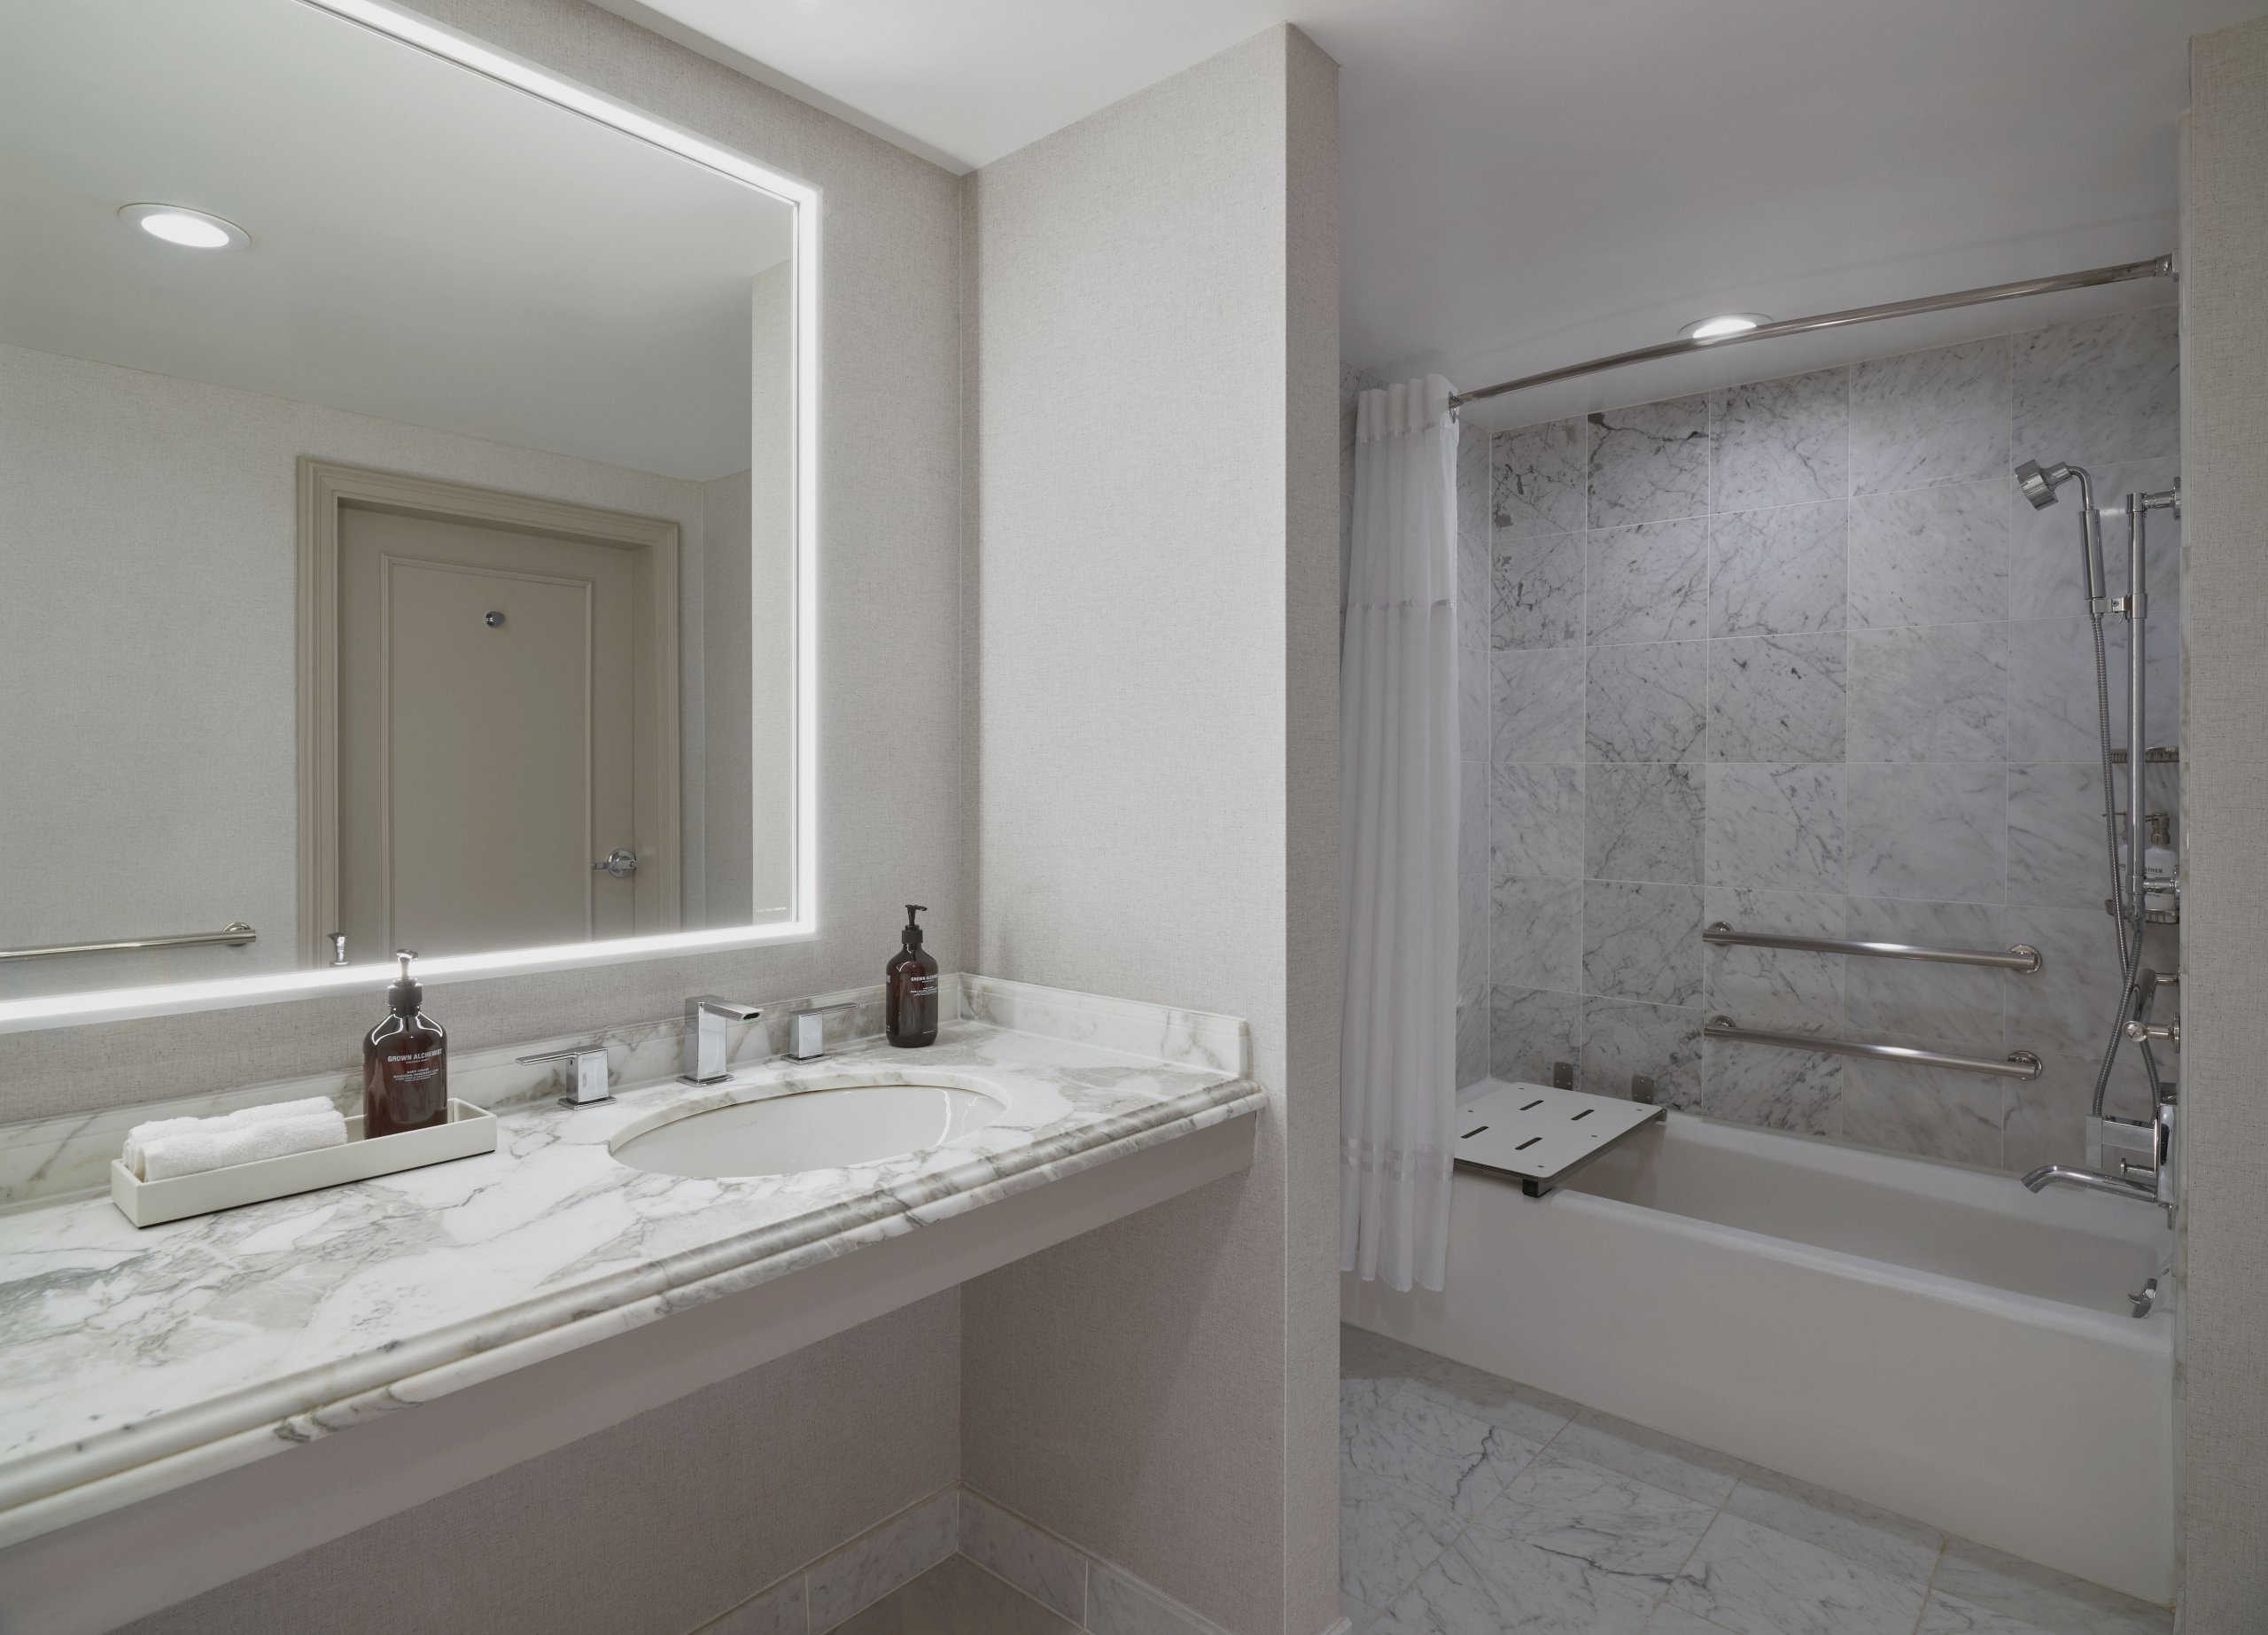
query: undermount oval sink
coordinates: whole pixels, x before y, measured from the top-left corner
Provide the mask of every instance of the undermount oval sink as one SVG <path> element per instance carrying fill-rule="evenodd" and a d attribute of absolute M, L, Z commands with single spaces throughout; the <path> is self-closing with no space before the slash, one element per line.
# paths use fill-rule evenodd
<path fill-rule="evenodd" d="M 617 1161 L 649 1172 L 697 1179 L 755 1178 L 860 1164 L 937 1146 L 991 1123 L 1006 1109 L 1000 1100 L 975 1090 L 942 1084 L 886 1084 L 821 1088 L 745 1102 L 679 1117 L 616 1138 L 610 1148 Z"/>

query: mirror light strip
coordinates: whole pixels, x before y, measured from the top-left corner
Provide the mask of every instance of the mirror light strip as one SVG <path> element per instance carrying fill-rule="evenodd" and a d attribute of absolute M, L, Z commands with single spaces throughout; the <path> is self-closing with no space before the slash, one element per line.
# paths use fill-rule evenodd
<path fill-rule="evenodd" d="M 428 985 L 811 939 L 818 926 L 818 641 L 819 190 L 446 27 L 376 0 L 299 0 L 301 4 L 371 29 L 638 138 L 779 199 L 795 209 L 794 362 L 796 401 L 795 589 L 796 593 L 794 903 L 789 919 L 767 924 L 434 958 L 419 962 L 418 975 Z M 256 1004 L 383 985 L 393 972 L 390 962 L 280 972 L 256 977 L 82 992 L 0 1002 L 0 1033 Z"/>

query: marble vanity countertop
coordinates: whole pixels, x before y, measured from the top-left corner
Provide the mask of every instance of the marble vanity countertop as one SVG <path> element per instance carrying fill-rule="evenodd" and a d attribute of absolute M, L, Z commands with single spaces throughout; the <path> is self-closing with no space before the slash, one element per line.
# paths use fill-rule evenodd
<path fill-rule="evenodd" d="M 1025 991 L 944 1027 L 936 1046 L 917 1054 L 861 1043 L 806 1065 L 780 1059 L 737 1068 L 729 1085 L 698 1089 L 672 1081 L 619 1090 L 614 1104 L 571 1110 L 549 1101 L 503 1109 L 496 1153 L 138 1230 L 104 1197 L 54 1200 L 0 1217 L 0 1544 L 431 1398 L 1259 1109 L 1259 1088 L 1198 1053 L 1163 1061 L 1087 1041 L 1074 1027 L 1021 1032 L 978 1016 L 1048 1022 Z M 610 1155 L 610 1139 L 655 1115 L 850 1082 L 928 1082 L 938 1076 L 985 1089 L 1006 1104 L 997 1121 L 944 1146 L 858 1166 L 745 1180 L 681 1180 L 629 1168 Z"/>

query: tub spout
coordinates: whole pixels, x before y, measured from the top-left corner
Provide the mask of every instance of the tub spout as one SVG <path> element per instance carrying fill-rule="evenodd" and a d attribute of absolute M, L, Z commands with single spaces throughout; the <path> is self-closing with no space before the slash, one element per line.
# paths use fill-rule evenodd
<path fill-rule="evenodd" d="M 2077 1186 L 2152 1203 L 2157 1202 L 2154 1189 L 2139 1184 L 2075 1166 L 2050 1164 L 2035 1168 L 2023 1178 L 2023 1185 L 2036 1194 L 2050 1184 L 2059 1183 Z"/>

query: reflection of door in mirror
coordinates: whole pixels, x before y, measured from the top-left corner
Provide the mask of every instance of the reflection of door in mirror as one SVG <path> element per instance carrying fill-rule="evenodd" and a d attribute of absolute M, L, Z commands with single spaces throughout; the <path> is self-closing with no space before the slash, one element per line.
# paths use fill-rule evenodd
<path fill-rule="evenodd" d="M 675 789 L 656 775 L 676 760 L 675 747 L 649 742 L 658 733 L 674 736 L 675 712 L 639 709 L 659 682 L 649 624 L 637 616 L 645 552 L 559 536 L 349 506 L 338 515 L 337 923 L 354 959 L 407 946 L 431 956 L 677 930 Z"/>

